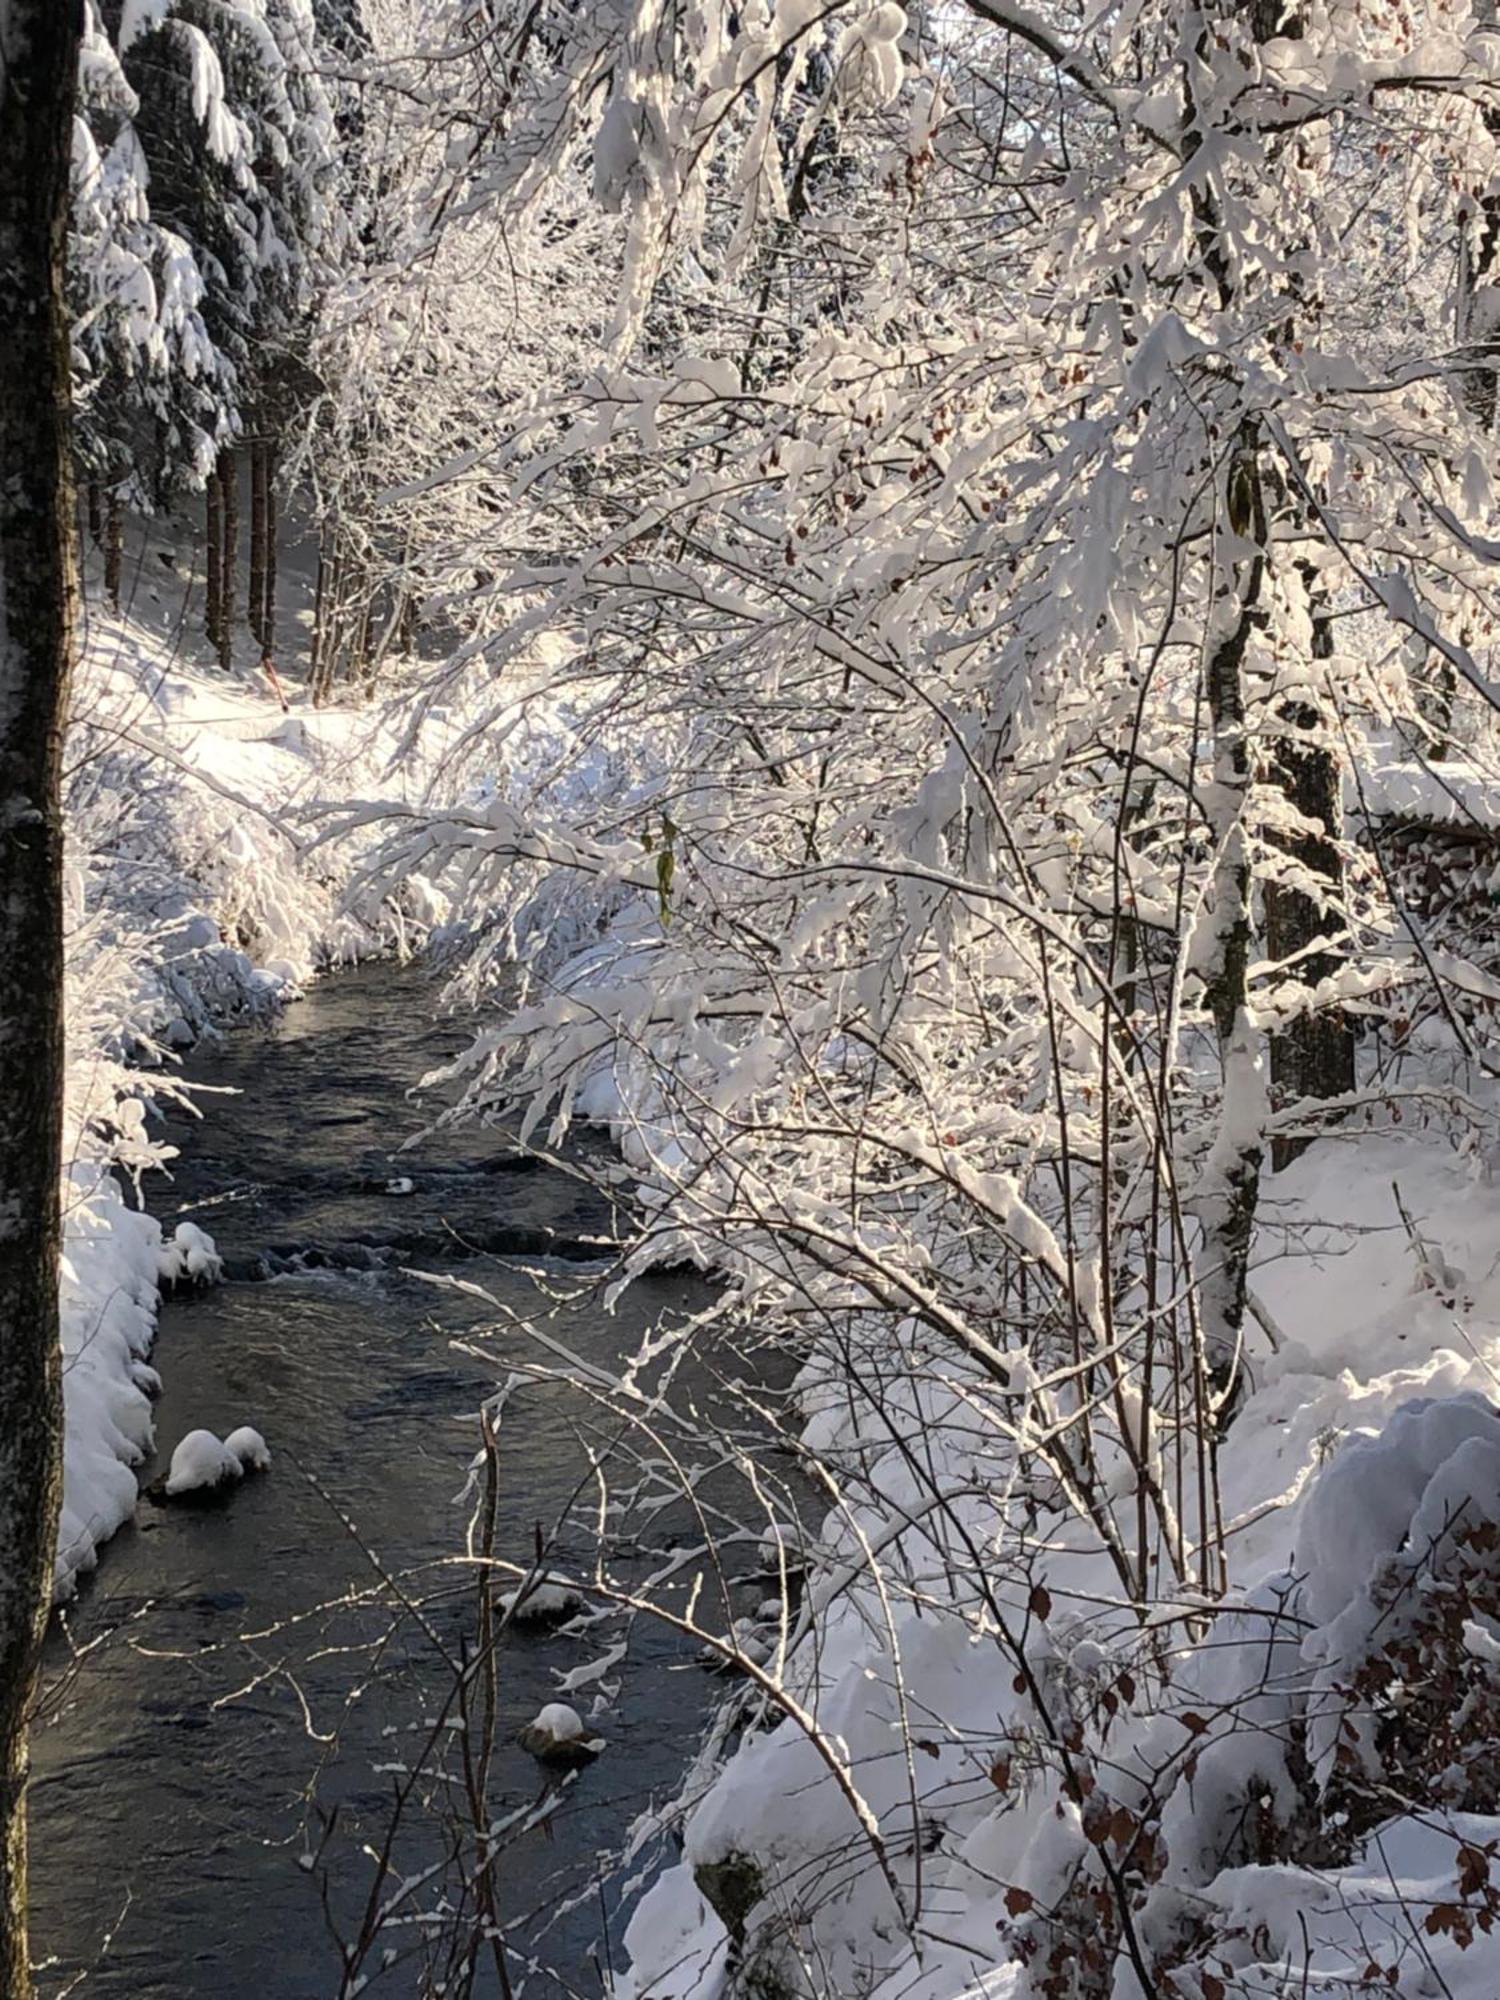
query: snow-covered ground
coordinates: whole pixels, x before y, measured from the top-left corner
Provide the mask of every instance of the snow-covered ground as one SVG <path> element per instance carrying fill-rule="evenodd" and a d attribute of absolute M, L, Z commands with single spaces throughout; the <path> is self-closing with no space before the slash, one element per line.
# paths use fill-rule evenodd
<path fill-rule="evenodd" d="M 1254 1291 L 1278 1346 L 1259 1340 L 1250 1389 L 1220 1456 L 1232 1589 L 1206 1635 L 1160 1627 L 1172 1674 L 1145 1700 L 1144 1648 L 1097 1561 L 1062 1536 L 1034 1551 L 1046 1594 L 1020 1597 L 995 1549 L 1001 1606 L 1029 1627 L 1027 1646 L 1070 1737 L 1082 1796 L 1071 1797 L 1036 1740 L 1041 1718 L 937 1525 L 912 1511 L 944 1488 L 981 1547 L 994 1516 L 976 1490 L 975 1394 L 944 1401 L 934 1382 L 920 1411 L 928 1482 L 919 1494 L 897 1450 L 872 1445 L 867 1403 L 842 1382 L 811 1419 L 825 1464 L 860 1465 L 859 1502 L 828 1515 L 815 1544 L 816 1635 L 791 1656 L 786 1680 L 812 1720 L 769 1720 L 701 1785 L 682 1826 L 682 1859 L 655 1882 L 631 1922 L 621 2000 L 722 2000 L 731 1993 L 872 1995 L 872 2000 L 960 2000 L 1102 1989 L 1027 1981 L 1078 1956 L 1078 1929 L 1051 1958 L 1048 1926 L 1100 1855 L 1153 1827 L 1156 1881 L 1137 1920 L 1144 1956 L 1182 1967 L 1175 1983 L 1145 1986 L 1127 1964 L 1115 1974 L 1114 2000 L 1385 1993 L 1490 2000 L 1500 1987 L 1490 1864 L 1500 1849 L 1500 1814 L 1467 1810 L 1475 1773 L 1451 1768 L 1422 1812 L 1402 1800 L 1404 1741 L 1384 1734 L 1405 1701 L 1422 1708 L 1441 1670 L 1421 1620 L 1455 1590 L 1451 1557 L 1463 1534 L 1475 1531 L 1482 1572 L 1500 1513 L 1500 1194 L 1490 1164 L 1458 1153 L 1438 1134 L 1389 1131 L 1325 1140 L 1266 1184 Z M 1484 1758 L 1493 1712 L 1500 1629 L 1481 1615 L 1466 1618 L 1457 1685 L 1437 1700 L 1466 1756 Z M 1312 1832 L 1308 1803 L 1337 1783 L 1343 1760 L 1389 1788 L 1389 1814 L 1339 1853 L 1336 1809 Z M 1407 1640 L 1431 1681 L 1362 1682 L 1360 1664 Z M 1126 1818 L 1095 1824 L 1093 1800 Z"/>

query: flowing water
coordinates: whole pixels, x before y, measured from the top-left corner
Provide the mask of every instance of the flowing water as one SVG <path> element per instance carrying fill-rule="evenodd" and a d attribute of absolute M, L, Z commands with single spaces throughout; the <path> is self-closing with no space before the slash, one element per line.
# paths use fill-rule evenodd
<path fill-rule="evenodd" d="M 455 1503 L 480 1439 L 475 1412 L 510 1364 L 538 1358 L 535 1343 L 491 1304 L 424 1284 L 400 1267 L 462 1272 L 518 1314 L 535 1314 L 548 1288 L 588 1286 L 610 1210 L 582 1179 L 522 1161 L 495 1132 L 445 1134 L 390 1157 L 425 1121 L 408 1088 L 465 1039 L 422 972 L 376 965 L 329 978 L 270 1031 L 239 1031 L 189 1065 L 194 1079 L 240 1094 L 204 1097 L 202 1120 L 173 1122 L 183 1159 L 150 1198 L 169 1228 L 184 1213 L 215 1235 L 231 1278 L 165 1306 L 155 1357 L 164 1378 L 148 1489 L 186 1430 L 256 1424 L 272 1448 L 273 1469 L 205 1506 L 142 1500 L 52 1644 L 47 1718 L 36 1734 L 33 1821 L 35 1940 L 49 1997 L 85 1973 L 84 1992 L 151 2000 L 327 2000 L 339 1992 L 341 1943 L 358 1930 L 400 1775 L 452 1688 L 439 1652 L 457 1659 L 476 1622 L 472 1572 L 434 1567 L 462 1550 L 468 1506 Z M 674 1792 L 717 1690 L 660 1623 L 635 1624 L 617 1698 L 598 1723 L 607 1749 L 562 1786 L 554 1809 L 506 1848 L 498 1869 L 500 1914 L 516 1944 L 550 1966 L 534 1990 L 600 1992 L 599 1964 L 618 1948 L 624 1896 L 603 1862 L 641 1808 Z M 510 1396 L 500 1429 L 497 1554 L 524 1564 L 587 1473 L 587 1448 L 610 1433 L 607 1416 L 568 1385 L 526 1380 Z M 494 1821 L 554 1794 L 559 1783 L 514 1743 L 514 1730 L 555 1694 L 558 1674 L 599 1656 L 622 1631 L 607 1623 L 581 1636 L 513 1630 L 499 1653 L 499 1742 L 486 1807 Z M 661 1277 L 634 1289 L 613 1315 L 590 1290 L 553 1327 L 585 1361 L 611 1368 L 650 1323 L 701 1308 L 708 1293 L 691 1278 Z M 399 1958 L 372 1986 L 395 1996 L 427 1992 L 426 1954 L 443 1954 L 442 1925 L 409 1923 L 382 1940 Z M 406 1872 L 436 1863 L 446 1840 L 443 1784 L 399 1821 L 393 1859 Z M 423 1622 L 392 1617 L 381 1573 L 433 1596 Z M 563 1568 L 587 1559 L 585 1529 L 572 1525 L 550 1559 Z M 686 1387 L 710 1399 L 715 1385 L 701 1366 Z M 412 1915 L 435 1900 L 431 1887 L 409 1899 Z M 474 1992 L 499 1990 L 482 1962 Z M 747 1583 L 733 1609 L 762 1593 Z"/>

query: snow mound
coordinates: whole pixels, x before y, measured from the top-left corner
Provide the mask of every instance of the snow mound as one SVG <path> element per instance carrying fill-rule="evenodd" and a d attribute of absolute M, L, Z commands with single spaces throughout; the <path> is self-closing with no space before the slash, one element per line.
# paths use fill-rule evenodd
<path fill-rule="evenodd" d="M 175 1497 L 194 1491 L 215 1489 L 226 1482 L 242 1477 L 244 1469 L 238 1457 L 213 1433 L 205 1429 L 197 1429 L 188 1433 L 174 1449 L 165 1488 L 169 1496 Z"/>
<path fill-rule="evenodd" d="M 72 1593 L 78 1576 L 96 1566 L 98 1545 L 133 1515 L 138 1497 L 135 1470 L 155 1446 L 150 1397 L 160 1385 L 145 1359 L 155 1331 L 161 1234 L 156 1219 L 127 1205 L 119 1185 L 101 1163 L 79 1161 L 71 1168 L 65 1188 L 66 1236 L 62 1273 L 62 1344 L 66 1415 L 64 1492 L 54 1586 L 59 1598 Z"/>
<path fill-rule="evenodd" d="M 261 1471 L 270 1467 L 270 1453 L 260 1432 L 249 1426 L 240 1426 L 222 1440 L 209 1430 L 197 1429 L 187 1433 L 174 1450 L 164 1490 L 169 1497 L 178 1497 L 194 1491 L 208 1491 L 240 1479 L 246 1471 Z"/>
<path fill-rule="evenodd" d="M 565 1578 L 547 1577 L 527 1586 L 502 1593 L 498 1600 L 501 1611 L 515 1624 L 543 1624 L 566 1618 L 583 1608 L 584 1599 L 580 1590 Z"/>
<path fill-rule="evenodd" d="M 235 1429 L 224 1440 L 225 1449 L 232 1453 L 244 1471 L 267 1471 L 271 1464 L 271 1455 L 261 1432 L 246 1424 Z"/>
<path fill-rule="evenodd" d="M 582 1719 L 574 1708 L 564 1702 L 546 1704 L 517 1735 L 521 1746 L 542 1761 L 576 1764 L 591 1760 L 604 1748 L 603 1739 L 587 1737 Z"/>
<path fill-rule="evenodd" d="M 212 1237 L 192 1222 L 179 1222 L 171 1240 L 162 1243 L 158 1256 L 159 1281 L 164 1288 L 185 1284 L 213 1284 L 222 1277 L 223 1265 Z"/>

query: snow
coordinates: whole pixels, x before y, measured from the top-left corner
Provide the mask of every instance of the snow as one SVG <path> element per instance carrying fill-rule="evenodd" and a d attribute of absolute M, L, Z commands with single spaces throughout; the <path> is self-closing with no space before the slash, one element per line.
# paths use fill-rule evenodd
<path fill-rule="evenodd" d="M 71 1166 L 65 1198 L 66 1243 L 62 1274 L 62 1350 L 66 1417 L 63 1502 L 57 1561 L 58 1593 L 67 1594 L 79 1574 L 95 1566 L 98 1545 L 133 1515 L 137 1494 L 136 1470 L 153 1448 L 150 1396 L 157 1385 L 146 1362 L 155 1329 L 161 1231 L 153 1219 L 126 1204 L 119 1184 L 99 1161 L 82 1159 Z"/>
<path fill-rule="evenodd" d="M 266 1471 L 271 1466 L 271 1454 L 261 1433 L 249 1425 L 241 1425 L 224 1438 L 224 1447 L 237 1461 L 244 1471 Z"/>
<path fill-rule="evenodd" d="M 577 1586 L 562 1578 L 547 1577 L 526 1587 L 502 1593 L 497 1600 L 501 1611 L 515 1624 L 542 1623 L 566 1617 L 583 1608 L 584 1598 Z"/>
<path fill-rule="evenodd" d="M 242 1477 L 244 1468 L 239 1457 L 210 1430 L 197 1429 L 186 1434 L 174 1449 L 165 1486 L 166 1494 L 174 1497 L 198 1490 L 210 1490 Z"/>
<path fill-rule="evenodd" d="M 1254 1982 L 1238 1989 L 1266 2000 L 1280 1991 L 1327 1993 L 1384 1989 L 1404 1995 L 1441 1995 L 1446 2000 L 1491 2000 L 1495 1990 L 1495 1952 L 1482 1936 L 1470 1943 L 1430 1920 L 1439 1910 L 1461 1908 L 1458 1857 L 1464 1847 L 1482 1853 L 1500 1839 L 1500 1819 L 1472 1814 L 1444 1814 L 1425 1820 L 1403 1816 L 1376 1830 L 1352 1864 L 1325 1874 L 1283 1866 L 1253 1866 L 1224 1871 L 1206 1892 L 1234 1929 L 1259 1938 L 1261 1959 Z M 1365 1977 L 1372 1962 L 1382 1970 L 1379 1984 Z"/>
<path fill-rule="evenodd" d="M 240 1479 L 245 1473 L 268 1471 L 272 1458 L 262 1435 L 250 1425 L 235 1428 L 222 1440 L 209 1430 L 200 1428 L 187 1433 L 174 1448 L 164 1489 L 170 1498 L 196 1491 L 211 1490 Z"/>
<path fill-rule="evenodd" d="M 585 1734 L 585 1726 L 577 1711 L 567 1704 L 551 1703 L 543 1707 L 533 1719 L 531 1727 L 542 1735 L 550 1737 L 558 1744 L 582 1740 Z"/>
<path fill-rule="evenodd" d="M 479 938 L 467 991 L 521 993 L 458 1068 L 486 1110 L 561 1144 L 578 1116 L 610 1125 L 646 1221 L 615 1289 L 653 1265 L 695 1263 L 737 1284 L 733 1310 L 809 1360 L 793 1392 L 830 1514 L 737 1538 L 778 1600 L 727 1638 L 758 1670 L 679 1804 L 680 1851 L 631 1923 L 623 1998 L 817 1991 L 918 1999 L 1157 1990 L 1111 1938 L 1110 1858 L 1133 1867 L 1139 1937 L 1166 1990 L 1216 2000 L 1208 1938 L 1237 1994 L 1484 1991 L 1462 1930 L 1497 1774 L 1456 1754 L 1404 1811 L 1398 1780 L 1461 1716 L 1493 1747 L 1500 1615 L 1470 1583 L 1500 1540 L 1500 1345 L 1494 1075 L 1434 1047 L 1500 994 L 1492 973 L 1430 954 L 1460 1012 L 1413 1028 L 1385 1004 L 1424 953 L 1377 880 L 1366 815 L 1498 825 L 1492 727 L 1455 714 L 1451 758 L 1423 763 L 1415 669 L 1456 667 L 1460 708 L 1491 687 L 1494 431 L 1452 379 L 1453 310 L 1431 234 L 1473 236 L 1453 158 L 1495 166 L 1476 98 L 1441 81 L 1495 70 L 1484 8 L 1328 6 L 1262 36 L 1239 8 L 1184 45 L 1178 10 L 980 7 L 979 62 L 1006 53 L 993 165 L 956 10 L 790 0 L 666 10 L 563 8 L 542 83 L 521 62 L 449 157 L 470 215 L 491 196 L 523 287 L 529 205 L 583 177 L 624 222 L 561 253 L 606 273 L 577 341 L 463 406 L 440 343 L 420 351 L 421 447 L 402 465 L 414 396 L 353 367 L 327 407 L 360 462 L 425 570 L 427 529 L 477 626 L 418 717 L 487 678 L 493 700 L 449 732 L 476 782 L 404 820 L 365 869 L 385 763 L 351 716 L 287 716 L 123 628 L 88 711 L 104 776 L 80 808 L 80 1013 L 110 1116 L 74 1119 L 69 1548 L 122 1506 L 150 1437 L 146 1351 L 158 1285 L 213 1281 L 212 1242 L 133 1218 L 111 1176 L 159 1165 L 125 1057 L 157 1064 L 215 1023 L 285 1005 L 323 962 L 375 934 Z M 202 296 L 148 220 L 142 160 L 90 130 L 78 142 L 88 300 L 148 369 L 190 375 Z M 1283 1091 L 1268 1038 L 1336 998 L 1358 1017 L 1373 1106 L 1278 1173 L 1266 1139 Z M 1311 869 L 1337 973 L 1269 963 L 1272 889 L 1309 882 L 1274 744 L 1298 736 L 1347 764 L 1349 837 L 1336 882 Z M 782 160 L 814 149 L 810 85 L 837 122 L 841 172 L 816 177 L 805 239 L 857 250 L 834 312 L 736 290 L 757 264 L 756 224 L 792 221 Z M 233 175 L 299 162 L 292 120 L 250 133 L 202 32 L 129 0 L 120 44 L 159 21 L 187 36 L 195 121 Z M 266 1456 L 196 1432 L 179 1447 L 185 1492 Z M 694 310 L 631 349 L 668 258 Z M 1274 457 L 1288 503 L 1262 565 L 1251 490 Z M 85 74 L 111 129 L 132 116 L 100 33 Z M 592 1745 L 562 1702 L 522 1732 L 538 1755 Z M 572 1608 L 564 1579 L 501 1600 L 518 1619 Z M 1461 269 L 1460 333 L 1491 330 L 1495 300 Z M 247 223 L 254 271 L 286 263 L 268 207 Z M 1385 158 L 1406 190 L 1403 225 L 1360 184 Z M 988 182 L 1006 226 L 954 228 Z M 1287 339 L 1281 300 L 1304 281 L 1316 307 Z M 1416 78 L 1438 94 L 1426 123 L 1390 85 Z M 302 809 L 351 799 L 313 848 Z M 250 6 L 245 36 L 267 78 L 278 64 Z M 622 1383 L 637 1400 L 671 1334 Z M 1461 1073 L 1466 1105 L 1424 1102 Z M 527 702 L 546 627 L 557 651 Z M 379 289 L 350 318 L 383 325 Z"/>
<path fill-rule="evenodd" d="M 158 1253 L 158 1272 L 163 1287 L 180 1283 L 214 1283 L 222 1274 L 222 1264 L 211 1237 L 194 1223 L 184 1221 L 177 1224 L 171 1240 L 163 1242 Z"/>
<path fill-rule="evenodd" d="M 530 1722 L 518 1732 L 518 1742 L 540 1761 L 573 1764 L 589 1761 L 606 1747 L 602 1739 L 588 1735 L 583 1721 L 575 1708 L 565 1702 L 553 1702 L 545 1705 Z"/>
<path fill-rule="evenodd" d="M 1165 1870 L 1141 1920 L 1170 1934 L 1174 1896 L 1205 1899 L 1254 1945 L 1228 1990 L 1267 1999 L 1298 1980 L 1357 1983 L 1371 1957 L 1403 1968 L 1398 1990 L 1492 2000 L 1494 1951 L 1412 1932 L 1429 1911 L 1455 1903 L 1458 1848 L 1496 1838 L 1500 1821 L 1463 1814 L 1394 1818 L 1344 1867 L 1223 1866 L 1251 1799 L 1270 1825 L 1293 1826 L 1301 1799 L 1279 1730 L 1291 1712 L 1307 1713 L 1310 1754 L 1325 1770 L 1348 1680 L 1377 1624 L 1387 1633 L 1390 1566 L 1406 1549 L 1433 1549 L 1456 1520 L 1500 1520 L 1500 1189 L 1436 1135 L 1387 1133 L 1323 1141 L 1268 1183 L 1253 1284 L 1285 1344 L 1254 1362 L 1255 1383 L 1220 1457 L 1232 1556 L 1231 1595 L 1210 1649 L 1182 1661 L 1171 1714 L 1138 1717 L 1112 1744 L 1121 1768 L 1155 1769 L 1193 1744 L 1192 1773 L 1170 1786 L 1161 1818 Z M 925 1894 L 942 1913 L 918 1962 L 901 1943 L 889 1892 L 861 1846 L 855 1818 L 801 1726 L 788 1719 L 749 1733 L 687 1813 L 682 1861 L 666 1869 L 642 1901 L 626 1937 L 631 1963 L 619 2000 L 722 1990 L 728 1938 L 695 1882 L 695 1869 L 744 1854 L 782 1885 L 835 1991 L 872 1967 L 875 2000 L 1020 1994 L 1021 1967 L 997 1961 L 997 1936 L 1014 1928 L 1004 1892 L 1015 1886 L 1044 1908 L 1092 1850 L 1075 1805 L 1038 1793 L 1021 1813 L 974 1780 L 994 1745 L 1016 1703 L 968 1621 L 930 1604 L 888 1630 L 843 1603 L 788 1670 L 883 1825 L 901 1827 L 907 1779 L 890 1749 L 901 1727 L 892 1654 L 935 1757 L 917 1762 L 923 1807 L 944 1835 L 927 1867 Z M 1076 1672 L 1109 1679 L 1111 1647 L 1081 1588 L 1077 1612 L 1053 1606 L 1050 1641 Z M 1393 1178 L 1430 1253 L 1465 1279 L 1459 1301 L 1447 1304 L 1425 1281 L 1390 1192 Z M 834 1515 L 803 1545 L 814 1553 L 810 1591 L 822 1589 L 843 1522 Z M 1463 1643 L 1482 1666 L 1500 1659 L 1500 1633 L 1469 1619 Z M 838 1450 L 837 1397 L 810 1403 L 824 1456 Z M 894 1484 L 888 1493 L 897 1539 L 921 1565 L 921 1541 Z M 928 1420 L 926 1450 L 963 1457 L 963 1438 Z M 821 1879 L 836 1853 L 841 1885 L 807 1897 L 795 1886 Z M 1200 1711 L 1194 1737 L 1175 1718 L 1187 1707 Z M 791 1539 L 779 1523 L 767 1553 Z"/>

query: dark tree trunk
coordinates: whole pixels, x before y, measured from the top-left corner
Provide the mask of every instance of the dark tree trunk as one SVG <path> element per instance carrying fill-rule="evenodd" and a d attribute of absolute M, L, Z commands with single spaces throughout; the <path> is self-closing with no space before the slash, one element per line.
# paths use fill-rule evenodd
<path fill-rule="evenodd" d="M 266 583 L 268 494 L 266 447 L 256 440 L 250 447 L 251 482 L 251 522 L 248 620 L 251 632 L 263 650 L 265 645 L 264 614 Z"/>
<path fill-rule="evenodd" d="M 1318 735 L 1323 718 L 1314 704 L 1297 701 L 1283 706 L 1278 717 L 1284 733 L 1277 747 L 1274 784 L 1301 817 L 1321 830 L 1284 837 L 1277 843 L 1338 907 L 1342 903 L 1343 873 L 1336 837 L 1342 822 L 1342 784 L 1337 758 Z M 1327 1100 L 1354 1090 L 1355 1052 L 1351 1023 L 1342 1008 L 1327 1008 L 1301 1016 L 1271 1038 L 1271 1077 L 1283 1102 L 1304 1098 Z M 1291 884 L 1269 883 L 1265 895 L 1266 948 L 1272 961 L 1286 961 L 1305 953 L 1293 970 L 1309 986 L 1334 974 L 1343 960 L 1339 950 L 1307 948 L 1341 928 L 1341 916 L 1325 912 L 1317 894 Z M 1325 610 L 1313 620 L 1313 657 L 1327 660 L 1333 653 L 1332 629 Z M 1311 1140 L 1281 1137 L 1273 1143 L 1273 1165 L 1279 1169 L 1298 1156 Z"/>
<path fill-rule="evenodd" d="M 1456 335 L 1466 370 L 1461 378 L 1463 399 L 1470 413 L 1485 431 L 1494 430 L 1500 396 L 1500 326 L 1492 290 L 1500 263 L 1500 195 L 1489 193 L 1474 199 L 1472 211 L 1463 219 Z M 1482 114 L 1490 139 L 1500 139 L 1500 109 L 1486 109 Z"/>
<path fill-rule="evenodd" d="M 238 469 L 233 451 L 226 449 L 220 453 L 217 470 L 222 510 L 222 541 L 219 651 L 221 666 L 227 671 L 232 667 L 233 639 L 238 597 L 238 548 L 239 536 Z"/>
<path fill-rule="evenodd" d="M 328 565 L 326 549 L 327 538 L 326 529 L 320 531 L 318 548 L 308 674 L 310 692 L 315 705 L 321 705 L 324 695 L 322 680 L 323 668 L 323 656 L 326 640 L 325 624 Z"/>
<path fill-rule="evenodd" d="M 362 601 L 354 608 L 355 634 L 351 674 L 366 692 L 373 681 L 370 641 L 372 606 L 371 590 L 367 576 L 362 568 L 356 568 L 355 574 L 358 582 Z"/>
<path fill-rule="evenodd" d="M 118 615 L 121 605 L 123 546 L 123 508 L 117 492 L 111 490 L 106 508 L 104 555 L 104 580 L 106 596 L 112 610 Z"/>
<path fill-rule="evenodd" d="M 86 488 L 87 520 L 88 535 L 96 548 L 102 542 L 102 522 L 100 489 L 97 480 L 89 479 Z"/>
<path fill-rule="evenodd" d="M 0 2000 L 27 2000 L 32 1991 L 26 1924 L 26 1721 L 51 1593 L 62 1469 L 62 1402 L 58 1335 L 64 1026 L 62 760 L 76 613 L 77 547 L 69 420 L 69 349 L 64 284 L 72 110 L 82 21 L 81 0 L 7 0 L 0 14 L 0 370 L 0 779 L 5 836 L 0 842 L 0 1445 Z"/>
<path fill-rule="evenodd" d="M 325 639 L 322 657 L 322 670 L 324 700 L 330 699 L 337 681 L 345 642 L 346 625 L 345 586 L 347 563 L 342 544 L 336 533 L 325 607 Z"/>
<path fill-rule="evenodd" d="M 222 651 L 224 630 L 222 556 L 222 490 L 219 476 L 216 470 L 208 476 L 205 488 L 206 587 L 205 604 L 205 631 L 209 643 Z"/>
<path fill-rule="evenodd" d="M 277 571 L 277 515 L 275 486 L 276 458 L 274 446 L 268 443 L 264 447 L 264 540 L 265 544 L 263 598 L 261 636 L 264 652 L 269 656 L 274 654 L 275 636 L 275 602 Z"/>

